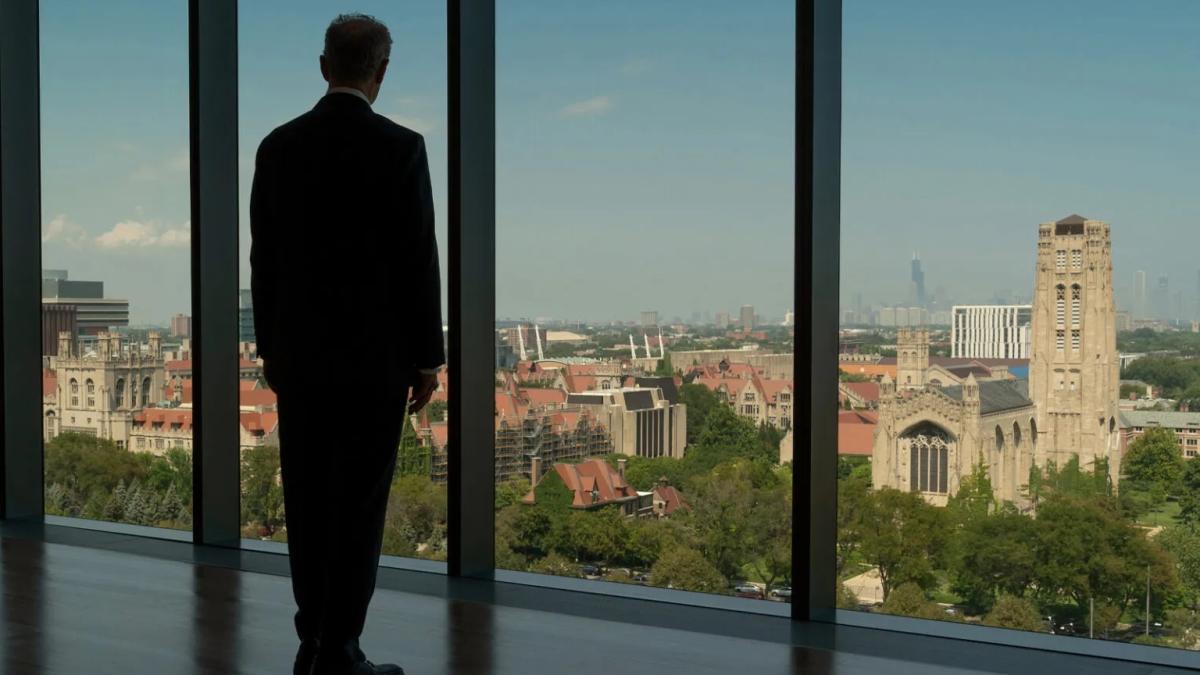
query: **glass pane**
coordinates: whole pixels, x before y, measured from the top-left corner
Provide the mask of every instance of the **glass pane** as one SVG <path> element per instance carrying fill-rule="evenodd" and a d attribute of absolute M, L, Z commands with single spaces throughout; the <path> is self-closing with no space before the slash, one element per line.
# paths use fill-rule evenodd
<path fill-rule="evenodd" d="M 780 601 L 790 599 L 792 363 L 794 6 L 791 2 L 633 2 L 586 4 L 523 0 L 503 3 L 498 16 L 497 193 L 496 553 L 498 566 L 506 569 Z"/>
<path fill-rule="evenodd" d="M 1181 53 L 1192 49 L 1200 6 L 1182 1 L 1146 4 L 1017 2 L 983 6 L 930 0 L 900 5 L 884 0 L 847 0 L 844 21 L 843 234 L 838 489 L 838 607 L 1057 634 L 1196 649 L 1200 466 L 1187 452 L 1189 439 L 1200 438 L 1200 369 L 1200 291 L 1190 245 L 1197 242 L 1193 175 L 1200 142 L 1194 123 L 1198 71 Z"/>
<path fill-rule="evenodd" d="M 447 114 L 446 109 L 446 19 L 444 2 L 400 3 L 381 0 L 354 3 L 324 0 L 282 3 L 248 2 L 239 3 L 239 87 L 241 288 L 239 302 L 241 367 L 242 537 L 282 542 L 287 538 L 279 473 L 278 420 L 275 396 L 255 370 L 260 364 L 255 341 L 253 300 L 250 291 L 250 236 L 249 203 L 257 147 L 273 129 L 310 110 L 327 90 L 318 65 L 327 26 L 339 12 L 365 12 L 387 24 L 393 40 L 389 68 L 373 110 L 424 136 L 430 168 L 442 273 L 443 309 L 445 288 Z M 385 525 L 383 554 L 444 560 L 446 555 L 446 376 L 443 368 L 432 404 L 419 416 L 406 419 Z M 344 339 L 337 345 L 314 346 L 311 367 L 342 373 L 341 391 L 329 391 L 329 413 L 349 430 L 358 425 L 374 425 L 406 415 L 403 409 L 389 409 L 361 394 L 385 371 L 378 367 L 398 337 L 373 330 L 374 317 L 327 315 L 313 320 L 344 324 Z M 354 235 L 330 226 L 330 240 Z M 330 447 L 329 452 L 353 452 L 355 447 Z M 286 339 L 303 340 L 305 335 L 289 335 Z"/>
<path fill-rule="evenodd" d="M 187 3 L 181 0 L 99 3 L 46 0 L 40 4 L 41 66 L 43 399 L 47 514 L 185 529 L 191 526 L 192 411 L 169 379 L 189 346 L 171 330 L 176 317 L 190 313 Z"/>

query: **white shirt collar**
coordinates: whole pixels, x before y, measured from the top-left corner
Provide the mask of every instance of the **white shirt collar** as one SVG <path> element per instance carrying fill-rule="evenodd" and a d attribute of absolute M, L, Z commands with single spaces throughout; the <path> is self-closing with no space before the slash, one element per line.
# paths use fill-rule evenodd
<path fill-rule="evenodd" d="M 330 86 L 325 94 L 340 93 L 351 94 L 361 99 L 370 105 L 370 101 L 366 95 L 360 90 L 352 87 Z"/>

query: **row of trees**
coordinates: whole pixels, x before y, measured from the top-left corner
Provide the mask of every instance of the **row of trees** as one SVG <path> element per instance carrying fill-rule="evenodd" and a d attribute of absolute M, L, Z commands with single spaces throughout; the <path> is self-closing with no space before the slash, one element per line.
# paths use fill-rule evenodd
<path fill-rule="evenodd" d="M 571 508 L 571 493 L 553 471 L 538 484 L 534 505 L 520 503 L 530 489 L 527 481 L 516 481 L 498 486 L 496 504 L 497 564 L 503 568 L 576 576 L 585 562 L 649 571 L 650 583 L 663 587 L 704 592 L 727 592 L 733 580 L 752 578 L 770 586 L 791 584 L 791 467 L 776 467 L 780 434 L 776 430 L 758 427 L 735 414 L 706 387 L 687 384 L 681 388 L 681 398 L 688 406 L 688 436 L 692 441 L 685 459 L 627 457 L 626 480 L 637 490 L 648 491 L 664 481 L 680 489 L 688 506 L 666 518 L 627 518 L 613 507 L 585 511 Z M 617 455 L 607 458 L 616 467 Z"/>
<path fill-rule="evenodd" d="M 1062 467 L 1050 466 L 1032 471 L 1028 487 L 1033 510 L 1024 513 L 1011 504 L 995 502 L 985 466 L 978 467 L 944 509 L 927 504 L 918 494 L 888 489 L 871 490 L 869 465 L 843 459 L 839 480 L 837 569 L 843 581 L 869 569 L 877 569 L 884 594 L 881 611 L 927 618 L 951 618 L 932 598 L 952 601 L 987 624 L 1030 630 L 1046 630 L 1042 616 L 1051 615 L 1085 628 L 1093 618 L 1096 635 L 1110 635 L 1123 619 L 1141 619 L 1149 581 L 1152 614 L 1173 629 L 1172 644 L 1191 647 L 1196 641 L 1195 618 L 1200 601 L 1200 533 L 1194 520 L 1179 522 L 1156 534 L 1134 521 L 1139 504 L 1124 493 L 1116 497 L 1104 464 L 1085 469 L 1074 460 Z M 1153 436 L 1130 450 L 1131 470 L 1143 481 L 1163 470 L 1142 456 L 1158 456 L 1162 440 Z M 839 605 L 857 607 L 858 600 L 842 588 Z M 1177 473 L 1169 471 L 1163 480 L 1178 481 Z M 1194 471 L 1190 462 L 1182 473 Z"/>
<path fill-rule="evenodd" d="M 163 455 L 129 452 L 110 441 L 83 434 L 66 433 L 58 436 L 45 444 L 45 507 L 48 514 L 181 529 L 191 526 L 192 468 L 190 454 L 182 448 L 170 448 Z"/>

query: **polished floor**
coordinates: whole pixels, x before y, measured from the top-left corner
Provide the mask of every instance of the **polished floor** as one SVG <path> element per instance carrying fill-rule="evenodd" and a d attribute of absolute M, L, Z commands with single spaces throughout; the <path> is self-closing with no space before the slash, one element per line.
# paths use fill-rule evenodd
<path fill-rule="evenodd" d="M 433 574 L 387 571 L 378 592 L 363 645 L 373 659 L 400 661 L 410 675 L 470 674 L 527 675 L 542 673 L 622 675 L 676 673 L 683 675 L 801 673 L 819 675 L 981 673 L 1176 673 L 1180 670 L 851 627 L 791 623 L 783 619 L 606 598 L 602 596 L 451 580 Z M 185 544 L 111 535 L 36 531 L 16 534 L 10 526 L 0 530 L 0 616 L 5 628 L 0 648 L 0 671 L 5 675 L 82 673 L 86 675 L 288 673 L 293 652 L 290 589 L 278 556 L 245 553 L 222 557 Z M 88 547 L 68 542 L 89 536 Z M 247 572 L 255 566 L 274 573 Z"/>

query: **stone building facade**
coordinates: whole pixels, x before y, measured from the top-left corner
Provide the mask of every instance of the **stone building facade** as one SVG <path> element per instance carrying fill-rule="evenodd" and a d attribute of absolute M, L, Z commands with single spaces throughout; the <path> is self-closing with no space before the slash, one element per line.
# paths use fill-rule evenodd
<path fill-rule="evenodd" d="M 1083 466 L 1090 466 L 1098 459 L 1108 459 L 1110 475 L 1119 476 L 1120 461 L 1118 428 L 1119 362 L 1116 346 L 1116 320 L 1112 284 L 1110 226 L 1106 223 L 1073 215 L 1056 222 L 1040 224 L 1039 231 L 1033 318 L 1033 347 L 1030 366 L 1030 391 L 1038 406 L 1039 451 L 1036 460 L 1040 466 L 1052 461 L 1061 466 L 1076 454 Z"/>
<path fill-rule="evenodd" d="M 929 365 L 929 333 L 920 329 L 899 332 L 896 379 L 885 376 L 880 385 L 879 418 L 872 449 L 873 485 L 920 492 L 930 503 L 944 505 L 977 466 L 985 466 L 998 499 L 1023 505 L 1031 467 L 1054 463 L 1061 466 L 1076 455 L 1085 468 L 1106 459 L 1111 477 L 1119 475 L 1120 447 L 1117 426 L 1118 376 L 1109 225 L 1074 215 L 1039 226 L 1029 379 L 1012 379 L 1004 368 L 977 373 Z"/>
<path fill-rule="evenodd" d="M 156 333 L 150 333 L 147 345 L 125 345 L 117 333 L 99 333 L 93 349 L 80 353 L 71 334 L 64 332 L 59 334 L 57 355 L 52 360 L 56 383 L 55 404 L 44 406 L 45 424 L 44 432 L 47 440 L 61 433 L 80 433 L 114 441 L 120 447 L 129 448 L 135 415 L 140 411 L 164 399 L 165 376 L 161 337 Z"/>

